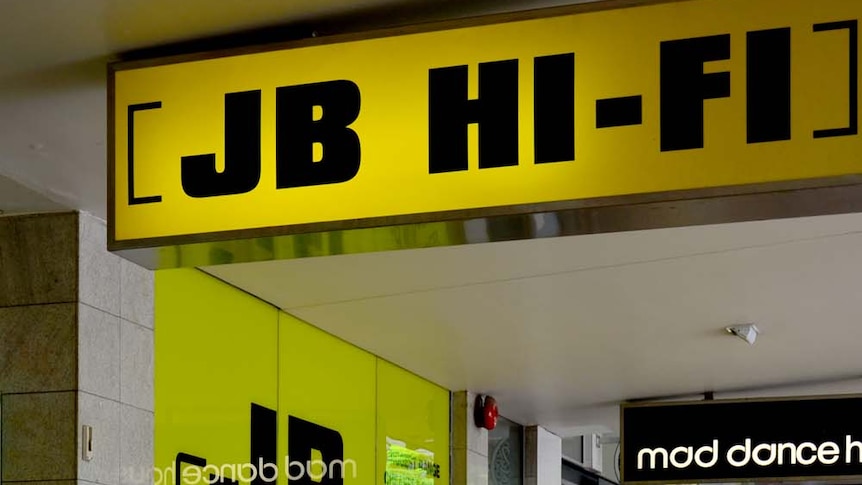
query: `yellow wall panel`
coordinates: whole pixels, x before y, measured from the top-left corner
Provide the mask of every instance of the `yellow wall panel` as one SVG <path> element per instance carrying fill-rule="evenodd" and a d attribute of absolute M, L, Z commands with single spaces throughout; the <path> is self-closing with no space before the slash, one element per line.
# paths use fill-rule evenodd
<path fill-rule="evenodd" d="M 337 431 L 343 441 L 343 461 L 353 460 L 355 467 L 345 465 L 343 484 L 348 485 L 371 485 L 375 483 L 375 373 L 376 359 L 373 355 L 332 336 L 285 313 L 279 313 L 279 457 L 289 456 L 290 439 L 299 439 L 288 424 L 291 416 Z M 291 473 L 298 476 L 300 470 L 296 467 Z M 324 454 L 321 459 L 329 463 L 330 458 Z M 316 437 L 308 437 L 313 442 Z"/>
<path fill-rule="evenodd" d="M 384 360 L 378 358 L 377 386 L 378 469 L 385 470 L 387 457 L 387 444 L 393 446 L 393 440 L 400 442 L 409 450 L 428 451 L 433 458 L 425 476 L 427 481 L 418 483 L 438 485 L 449 484 L 449 415 L 450 395 L 448 391 Z M 388 483 L 395 485 L 404 483 L 391 477 Z"/>
<path fill-rule="evenodd" d="M 156 273 L 155 392 L 155 485 L 173 485 L 179 471 L 182 485 L 206 484 L 210 473 L 245 484 L 267 485 L 251 479 L 251 471 L 228 467 L 258 465 L 257 456 L 271 456 L 274 467 L 265 473 L 274 479 L 277 470 L 279 485 L 319 485 L 383 485 L 387 459 L 387 442 L 401 442 L 407 455 L 417 450 L 429 457 L 428 480 L 410 485 L 446 485 L 449 474 L 449 392 L 289 315 L 196 269 L 162 270 Z M 178 454 L 186 454 L 185 465 L 175 469 Z M 252 405 L 261 412 L 259 420 L 252 420 Z"/>
<path fill-rule="evenodd" d="M 208 464 L 226 465 L 248 463 L 250 459 L 251 402 L 273 409 L 277 407 L 277 311 L 272 307 L 195 269 L 157 271 L 155 301 L 156 315 L 154 380 L 155 394 L 155 466 L 161 471 L 169 470 L 179 452 L 205 458 Z M 173 485 L 173 478 L 164 475 L 164 485 Z M 187 479 L 183 485 L 193 485 Z"/>

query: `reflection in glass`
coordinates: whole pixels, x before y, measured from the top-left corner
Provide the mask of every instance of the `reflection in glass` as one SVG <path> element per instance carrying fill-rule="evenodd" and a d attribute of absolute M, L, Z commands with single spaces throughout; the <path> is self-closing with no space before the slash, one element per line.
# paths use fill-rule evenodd
<path fill-rule="evenodd" d="M 522 473 L 523 449 L 523 427 L 501 416 L 498 420 L 495 429 L 489 432 L 488 448 L 489 478 L 489 485 L 522 485 L 523 480 Z"/>
<path fill-rule="evenodd" d="M 434 453 L 423 449 L 413 450 L 408 448 L 404 442 L 392 439 L 387 437 L 386 451 L 387 455 L 386 467 L 384 478 L 384 485 L 433 485 L 435 476 L 439 476 L 439 470 L 434 462 Z"/>

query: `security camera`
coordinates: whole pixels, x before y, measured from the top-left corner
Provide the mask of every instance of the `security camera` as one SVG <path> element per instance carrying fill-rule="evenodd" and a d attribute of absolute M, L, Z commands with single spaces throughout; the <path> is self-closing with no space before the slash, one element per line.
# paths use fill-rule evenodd
<path fill-rule="evenodd" d="M 745 324 L 743 325 L 738 325 L 726 327 L 727 332 L 741 339 L 745 340 L 748 344 L 752 345 L 755 343 L 757 336 L 760 332 L 756 325 L 752 324 Z"/>

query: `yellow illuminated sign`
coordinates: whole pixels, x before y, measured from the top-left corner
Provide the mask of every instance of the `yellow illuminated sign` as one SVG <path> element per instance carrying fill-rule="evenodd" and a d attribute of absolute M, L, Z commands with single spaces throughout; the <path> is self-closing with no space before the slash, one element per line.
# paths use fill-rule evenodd
<path fill-rule="evenodd" d="M 383 485 L 387 463 L 387 444 L 393 439 L 426 453 L 428 471 L 422 485 L 446 485 L 449 481 L 449 392 L 369 353 L 324 332 L 199 271 L 191 269 L 157 271 L 155 304 L 158 329 L 155 335 L 155 459 L 152 484 L 163 485 Z M 123 469 L 129 479 L 145 481 L 149 470 Z"/>
<path fill-rule="evenodd" d="M 314 39 L 277 50 L 158 63 L 120 64 L 112 68 L 112 248 L 152 244 L 165 238 L 280 227 L 286 232 L 304 232 L 349 225 L 381 225 L 453 217 L 440 212 L 494 208 L 611 196 L 837 176 L 862 172 L 862 142 L 858 133 L 858 19 L 862 14 L 862 2 L 843 0 L 687 0 L 614 10 L 596 9 L 524 19 L 332 43 L 326 39 Z"/>

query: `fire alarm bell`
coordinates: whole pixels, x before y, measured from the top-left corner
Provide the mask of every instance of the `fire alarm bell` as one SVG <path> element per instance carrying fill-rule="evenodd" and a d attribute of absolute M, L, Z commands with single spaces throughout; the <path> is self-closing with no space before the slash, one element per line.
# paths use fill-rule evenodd
<path fill-rule="evenodd" d="M 493 430 L 496 426 L 499 413 L 496 401 L 492 396 L 478 395 L 474 407 L 474 422 L 477 427 Z"/>

